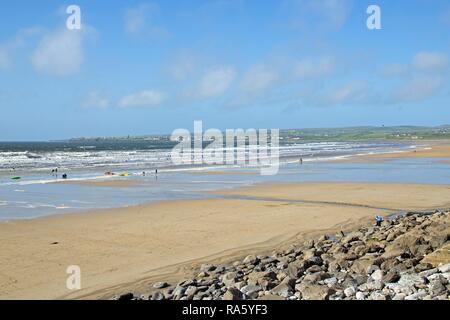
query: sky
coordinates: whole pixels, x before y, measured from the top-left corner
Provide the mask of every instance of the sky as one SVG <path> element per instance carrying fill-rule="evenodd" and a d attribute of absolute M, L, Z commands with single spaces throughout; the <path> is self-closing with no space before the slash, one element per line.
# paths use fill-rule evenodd
<path fill-rule="evenodd" d="M 446 0 L 399 0 L 395 1 L 335 0 L 195 0 L 132 1 L 74 0 L 69 2 L 52 0 L 16 0 L 0 3 L 0 141 L 23 141 L 61 139 L 78 137 L 168 134 L 179 127 L 193 130 L 193 120 L 202 120 L 204 128 L 237 129 L 336 127 L 370 125 L 423 125 L 432 126 L 450 123 L 450 2 Z M 78 5 L 81 13 L 81 30 L 69 30 L 66 23 L 70 15 L 65 11 L 69 5 Z M 368 5 L 379 5 L 381 29 L 368 29 Z"/>

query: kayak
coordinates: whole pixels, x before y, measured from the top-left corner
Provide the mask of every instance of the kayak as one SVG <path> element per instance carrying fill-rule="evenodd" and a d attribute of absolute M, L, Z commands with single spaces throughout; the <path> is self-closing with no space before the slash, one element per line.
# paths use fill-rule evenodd
<path fill-rule="evenodd" d="M 13 177 L 10 179 L 15 180 L 19 180 L 22 178 L 20 177 Z"/>
<path fill-rule="evenodd" d="M 126 177 L 130 174 L 126 173 L 122 173 L 118 176 L 125 177 Z"/>

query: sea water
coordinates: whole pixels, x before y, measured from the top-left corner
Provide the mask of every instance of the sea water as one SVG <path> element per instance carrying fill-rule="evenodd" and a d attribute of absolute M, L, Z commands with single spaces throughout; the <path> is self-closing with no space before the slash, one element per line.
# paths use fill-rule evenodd
<path fill-rule="evenodd" d="M 401 151 L 408 150 L 417 146 L 408 143 L 386 142 L 309 142 L 286 145 L 280 145 L 280 169 L 277 175 L 269 176 L 260 176 L 258 168 L 237 166 L 174 166 L 169 159 L 170 148 L 160 144 L 155 145 L 150 142 L 146 145 L 142 144 L 86 145 L 63 143 L 0 144 L 0 220 L 25 219 L 92 209 L 120 207 L 165 200 L 180 199 L 196 199 L 216 196 L 209 194 L 208 191 L 245 186 L 265 182 L 349 181 L 372 182 L 438 183 L 445 184 L 450 182 L 449 165 L 434 158 L 400 158 L 377 162 L 330 161 L 359 154 Z M 139 184 L 125 187 L 104 187 L 62 183 L 61 173 L 67 173 L 70 180 L 98 180 L 113 179 L 136 180 Z M 129 172 L 129 177 L 105 176 L 104 171 Z M 51 174 L 51 169 L 58 167 L 58 177 Z M 20 180 L 11 180 L 11 176 L 20 176 Z M 303 165 L 299 163 L 299 157 L 303 158 Z M 233 174 L 221 174 L 222 170 Z M 142 176 L 142 171 L 146 171 L 146 175 Z M 158 175 L 154 170 L 158 167 Z M 203 174 L 209 171 L 213 174 Z"/>

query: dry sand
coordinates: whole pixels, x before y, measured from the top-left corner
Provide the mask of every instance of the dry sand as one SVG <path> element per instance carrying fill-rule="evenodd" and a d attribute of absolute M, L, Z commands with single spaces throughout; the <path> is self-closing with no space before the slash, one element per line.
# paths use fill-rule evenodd
<path fill-rule="evenodd" d="M 410 151 L 389 153 L 384 153 L 367 155 L 361 156 L 361 158 L 378 159 L 383 158 L 387 159 L 396 158 L 409 158 L 413 157 L 416 158 L 437 157 L 441 157 L 445 158 L 450 157 L 450 146 L 449 142 L 443 141 L 445 142 L 428 142 L 425 146 L 421 146 L 417 148 Z"/>
<path fill-rule="evenodd" d="M 0 298 L 5 299 L 17 298 L 21 299 L 90 298 L 106 297 L 131 288 L 148 287 L 150 282 L 159 279 L 178 279 L 191 272 L 191 267 L 207 261 L 227 261 L 250 252 L 266 251 L 308 235 L 349 228 L 354 225 L 365 223 L 381 211 L 375 207 L 402 208 L 431 208 L 447 206 L 450 198 L 450 186 L 383 184 L 308 184 L 293 185 L 262 185 L 228 193 L 285 199 L 310 199 L 309 203 L 287 201 L 277 201 L 226 199 L 175 201 L 77 214 L 52 216 L 39 219 L 15 221 L 0 223 Z M 82 290 L 69 292 L 65 285 L 67 276 L 66 269 L 70 265 L 81 266 Z"/>

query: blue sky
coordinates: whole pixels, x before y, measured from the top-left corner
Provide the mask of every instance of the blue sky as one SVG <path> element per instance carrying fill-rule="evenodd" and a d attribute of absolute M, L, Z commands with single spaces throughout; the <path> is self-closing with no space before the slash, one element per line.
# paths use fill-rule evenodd
<path fill-rule="evenodd" d="M 203 120 L 205 128 L 292 128 L 370 125 L 438 125 L 450 122 L 449 56 L 450 52 L 450 3 L 445 0 L 418 1 L 304 0 L 258 1 L 254 0 L 165 1 L 132 1 L 74 0 L 70 2 L 51 0 L 34 1 L 18 0 L 0 5 L 0 140 L 41 140 L 88 136 L 132 135 L 170 133 L 177 128 L 192 128 L 194 120 Z M 81 7 L 82 31 L 66 29 L 66 10 L 71 3 Z M 367 8 L 371 3 L 381 7 L 382 30 L 369 30 L 366 26 Z"/>

